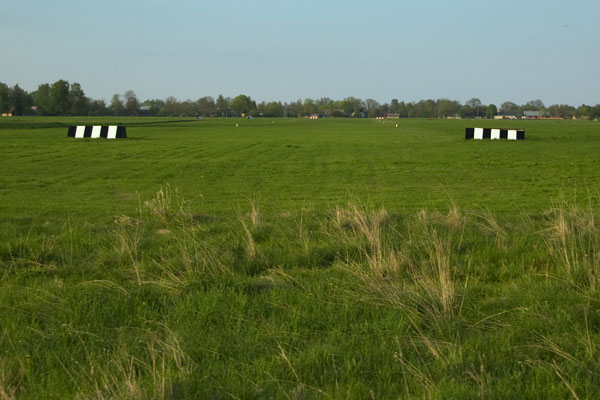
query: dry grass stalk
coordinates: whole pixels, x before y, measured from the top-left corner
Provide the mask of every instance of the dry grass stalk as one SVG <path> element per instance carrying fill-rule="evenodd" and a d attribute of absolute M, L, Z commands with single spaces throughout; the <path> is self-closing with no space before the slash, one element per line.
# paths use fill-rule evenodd
<path fill-rule="evenodd" d="M 566 281 L 575 286 L 585 286 L 595 291 L 600 285 L 600 229 L 597 225 L 595 212 L 591 207 L 582 210 L 573 205 L 569 207 L 555 208 L 550 213 L 551 219 L 549 227 L 543 231 L 544 239 L 550 254 L 555 260 L 559 270 L 563 274 Z"/>

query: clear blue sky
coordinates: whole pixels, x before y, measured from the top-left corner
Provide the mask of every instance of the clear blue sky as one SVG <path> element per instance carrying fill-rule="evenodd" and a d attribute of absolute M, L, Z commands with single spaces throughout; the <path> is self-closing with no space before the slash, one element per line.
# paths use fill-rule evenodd
<path fill-rule="evenodd" d="M 28 91 L 35 90 L 40 83 L 51 83 L 59 79 L 80 83 L 89 97 L 108 100 L 115 94 L 132 89 L 140 100 L 173 96 L 180 100 L 219 95 L 232 96 L 244 93 L 259 101 L 328 97 L 336 99 L 352 96 L 388 102 L 393 98 L 408 101 L 446 97 L 464 102 L 474 96 L 486 103 L 501 103 L 508 100 L 520 103 L 539 98 L 546 104 L 563 103 L 574 105 L 600 103 L 600 0 L 494 1 L 473 0 L 437 1 L 429 0 L 313 1 L 268 0 L 264 1 L 118 0 L 89 1 L 81 0 L 0 0 L 0 35 L 2 46 L 0 61 L 0 81 L 12 86 L 16 83 Z"/>

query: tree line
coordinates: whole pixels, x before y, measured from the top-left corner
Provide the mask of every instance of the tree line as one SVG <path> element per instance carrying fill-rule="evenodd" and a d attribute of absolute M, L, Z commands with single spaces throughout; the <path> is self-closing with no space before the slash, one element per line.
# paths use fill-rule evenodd
<path fill-rule="evenodd" d="M 600 104 L 593 106 L 584 104 L 576 108 L 566 104 L 554 104 L 546 107 L 541 100 L 533 100 L 521 105 L 508 101 L 499 105 L 491 104 L 484 104 L 477 98 L 470 99 L 463 104 L 458 101 L 443 98 L 435 100 L 423 100 L 416 102 L 406 102 L 393 99 L 388 103 L 382 103 L 370 98 L 364 100 L 353 97 L 348 97 L 342 100 L 335 100 L 325 97 L 317 99 L 306 99 L 289 102 L 273 101 L 257 103 L 248 96 L 241 94 L 233 98 L 220 95 L 215 99 L 209 95 L 195 100 L 180 101 L 173 97 L 140 101 L 132 90 L 113 95 L 108 105 L 104 100 L 96 100 L 86 96 L 82 87 L 78 82 L 71 83 L 62 79 L 50 84 L 46 83 L 40 84 L 36 90 L 29 93 L 16 84 L 12 88 L 0 81 L 0 112 L 16 115 L 89 116 L 180 116 L 195 117 L 199 116 L 232 117 L 248 116 L 257 117 L 302 117 L 316 114 L 326 117 L 382 117 L 393 113 L 402 118 L 445 118 L 450 117 L 473 118 L 493 118 L 499 111 L 519 115 L 526 111 L 540 111 L 550 117 L 594 119 L 600 118 Z"/>

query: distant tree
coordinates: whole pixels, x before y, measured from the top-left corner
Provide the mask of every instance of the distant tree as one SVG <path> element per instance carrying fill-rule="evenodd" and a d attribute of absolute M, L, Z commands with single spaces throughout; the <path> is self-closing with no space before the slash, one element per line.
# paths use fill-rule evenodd
<path fill-rule="evenodd" d="M 389 112 L 392 113 L 399 113 L 399 103 L 398 99 L 392 99 L 389 106 Z"/>
<path fill-rule="evenodd" d="M 243 114 L 248 114 L 252 110 L 256 108 L 256 104 L 248 95 L 240 94 L 233 99 L 230 106 L 233 111 L 239 116 Z"/>
<path fill-rule="evenodd" d="M 437 117 L 440 118 L 452 116 L 455 116 L 460 108 L 460 105 L 458 101 L 449 100 L 449 99 L 442 98 L 437 100 L 437 106 L 436 104 L 437 112 Z"/>
<path fill-rule="evenodd" d="M 288 112 L 288 116 L 293 117 L 300 117 L 302 114 L 303 107 L 302 102 L 302 100 L 298 99 L 297 101 L 293 102 L 290 103 L 287 107 Z"/>
<path fill-rule="evenodd" d="M 228 116 L 228 115 L 230 104 L 229 98 L 224 98 L 223 95 L 219 95 L 216 101 L 216 109 L 219 116 L 224 117 Z"/>
<path fill-rule="evenodd" d="M 164 110 L 164 101 L 159 99 L 154 99 L 152 100 L 145 100 L 143 103 L 144 106 L 148 106 L 150 115 L 164 115 L 166 114 Z"/>
<path fill-rule="evenodd" d="M 0 113 L 4 113 L 8 111 L 10 104 L 9 93 L 9 89 L 7 85 L 5 84 L 0 82 Z"/>
<path fill-rule="evenodd" d="M 128 90 L 124 93 L 123 97 L 125 101 L 124 102 L 125 113 L 130 116 L 134 116 L 138 114 L 139 103 L 136 95 L 132 90 Z"/>
<path fill-rule="evenodd" d="M 87 114 L 88 110 L 88 106 L 89 100 L 86 96 L 80 84 L 76 82 L 70 85 L 69 94 L 69 99 L 71 106 L 71 115 L 83 115 Z"/>
<path fill-rule="evenodd" d="M 500 107 L 501 111 L 507 113 L 514 113 L 518 112 L 518 108 L 517 104 L 514 103 L 509 101 L 505 101 L 507 102 L 502 103 Z"/>
<path fill-rule="evenodd" d="M 524 110 L 531 111 L 539 111 L 543 109 L 544 108 L 544 104 L 541 100 L 537 99 L 538 100 L 531 100 L 522 106 Z"/>
<path fill-rule="evenodd" d="M 350 96 L 345 98 L 341 103 L 341 107 L 344 111 L 345 116 L 349 116 L 360 117 L 361 105 L 361 99 Z"/>
<path fill-rule="evenodd" d="M 94 116 L 102 116 L 109 115 L 109 109 L 108 109 L 104 100 L 90 100 L 88 106 L 88 114 Z"/>
<path fill-rule="evenodd" d="M 331 115 L 333 114 L 334 106 L 334 101 L 328 97 L 324 97 L 319 99 L 315 102 L 315 104 L 317 108 L 317 112 L 324 115 Z"/>
<path fill-rule="evenodd" d="M 198 114 L 202 116 L 210 116 L 215 114 L 216 112 L 216 106 L 215 101 L 212 97 L 208 96 L 198 99 L 197 102 Z"/>
<path fill-rule="evenodd" d="M 365 112 L 366 113 L 368 117 L 373 117 L 377 116 L 379 109 L 380 105 L 376 100 L 372 99 L 369 98 L 364 100 L 363 104 Z"/>
<path fill-rule="evenodd" d="M 52 84 L 50 88 L 50 98 L 51 108 L 55 114 L 62 115 L 68 115 L 71 110 L 71 103 L 69 94 L 70 86 L 69 82 L 61 79 Z"/>
<path fill-rule="evenodd" d="M 410 106 L 403 101 L 398 104 L 398 113 L 400 118 L 408 118 L 410 110 L 409 107 Z"/>
<path fill-rule="evenodd" d="M 486 110 L 486 118 L 489 119 L 493 119 L 495 115 L 499 114 L 498 113 L 498 110 L 496 106 L 493 104 L 489 104 Z"/>
<path fill-rule="evenodd" d="M 115 116 L 119 116 L 124 114 L 125 109 L 122 99 L 121 101 L 121 96 L 118 94 L 114 94 L 111 100 L 110 106 L 109 107 L 111 114 Z"/>
<path fill-rule="evenodd" d="M 480 99 L 476 98 L 471 98 L 464 104 L 469 107 L 474 111 L 475 115 L 475 116 L 479 117 L 482 105 L 482 103 Z"/>
<path fill-rule="evenodd" d="M 314 100 L 309 98 L 306 98 L 303 103 L 302 108 L 302 115 L 309 115 L 316 114 L 318 110 L 317 106 Z"/>
<path fill-rule="evenodd" d="M 569 105 L 563 104 L 555 104 L 553 105 L 552 105 L 547 108 L 547 112 L 553 117 L 558 118 L 572 118 L 575 111 L 575 108 Z"/>
<path fill-rule="evenodd" d="M 574 114 L 575 117 L 579 119 L 590 119 L 592 115 L 592 107 L 584 104 L 583 104 L 577 108 Z"/>
<path fill-rule="evenodd" d="M 463 105 L 458 111 L 458 115 L 462 118 L 471 118 L 475 116 L 475 112 L 470 106 L 466 105 Z"/>
<path fill-rule="evenodd" d="M 30 105 L 29 96 L 27 92 L 21 88 L 20 88 L 18 84 L 14 84 L 16 85 L 9 89 L 9 99 L 10 105 L 12 109 L 13 114 L 18 115 L 24 115 L 26 110 Z"/>
<path fill-rule="evenodd" d="M 163 110 L 164 110 L 164 114 L 168 116 L 175 116 L 179 115 L 178 103 L 177 99 L 172 96 L 170 96 L 165 99 Z"/>
<path fill-rule="evenodd" d="M 272 102 L 264 102 L 260 103 L 257 107 L 257 115 L 264 117 L 284 117 L 284 106 L 279 102 Z"/>
<path fill-rule="evenodd" d="M 37 90 L 33 94 L 34 102 L 38 107 L 38 112 L 51 115 L 56 113 L 51 97 L 50 90 L 50 85 L 46 83 L 39 85 Z"/>

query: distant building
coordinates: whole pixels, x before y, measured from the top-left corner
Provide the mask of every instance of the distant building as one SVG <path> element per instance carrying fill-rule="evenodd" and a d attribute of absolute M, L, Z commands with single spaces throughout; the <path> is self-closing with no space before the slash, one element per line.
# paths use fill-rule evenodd
<path fill-rule="evenodd" d="M 393 119 L 398 119 L 400 118 L 399 113 L 387 113 L 386 118 Z"/>
<path fill-rule="evenodd" d="M 542 111 L 524 111 L 523 114 L 522 119 L 534 120 L 541 119 L 545 119 L 550 118 L 550 115 L 546 113 L 540 112 Z"/>
<path fill-rule="evenodd" d="M 496 116 L 495 114 L 494 119 L 500 120 L 505 119 L 515 120 L 519 119 L 519 117 L 516 113 L 510 112 L 500 111 Z"/>

